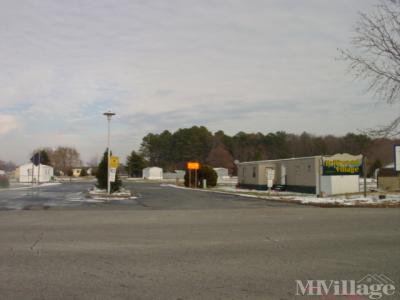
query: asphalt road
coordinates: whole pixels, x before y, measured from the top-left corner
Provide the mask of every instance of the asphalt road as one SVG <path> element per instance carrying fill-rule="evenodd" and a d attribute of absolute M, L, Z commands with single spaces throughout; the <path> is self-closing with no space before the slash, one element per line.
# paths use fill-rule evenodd
<path fill-rule="evenodd" d="M 271 202 L 218 194 L 181 190 L 155 185 L 134 184 L 133 188 L 141 195 L 138 200 L 127 204 L 81 204 L 74 206 L 53 206 L 49 209 L 17 209 L 0 211 L 0 299 L 308 299 L 296 295 L 295 280 L 318 279 L 360 279 L 368 274 L 384 274 L 396 282 L 397 289 L 400 289 L 400 209 L 382 209 L 320 208 Z M 79 199 L 78 190 L 85 185 L 75 184 L 44 189 L 42 194 L 52 201 L 67 201 L 62 189 Z M 29 201 L 29 197 L 14 194 L 14 201 Z M 3 206 L 7 198 L 0 192 L 0 200 Z"/>

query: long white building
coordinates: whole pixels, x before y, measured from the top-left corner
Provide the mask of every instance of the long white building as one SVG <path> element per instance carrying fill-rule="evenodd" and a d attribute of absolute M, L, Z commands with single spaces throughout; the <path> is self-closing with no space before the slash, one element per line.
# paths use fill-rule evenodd
<path fill-rule="evenodd" d="M 31 163 L 26 163 L 28 164 L 21 165 L 18 170 L 19 174 L 19 182 L 24 183 L 38 183 L 49 182 L 52 178 L 54 176 L 54 172 L 53 167 L 46 165 L 40 164 L 39 166 L 35 166 L 35 165 Z"/>
<path fill-rule="evenodd" d="M 329 195 L 351 193 L 359 192 L 359 179 L 361 171 L 362 155 L 339 154 L 329 156 L 317 156 L 271 160 L 244 162 L 238 164 L 238 183 L 240 187 L 245 188 L 265 190 L 269 188 L 279 187 L 289 191 L 311 193 L 319 195 Z"/>

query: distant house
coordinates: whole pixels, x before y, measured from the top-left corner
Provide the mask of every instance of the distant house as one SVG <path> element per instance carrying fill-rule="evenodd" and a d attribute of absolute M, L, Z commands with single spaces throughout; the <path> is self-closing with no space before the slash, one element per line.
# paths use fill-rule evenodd
<path fill-rule="evenodd" d="M 72 171 L 72 176 L 75 177 L 80 177 L 82 170 L 82 168 L 73 168 Z"/>
<path fill-rule="evenodd" d="M 163 179 L 175 179 L 177 178 L 177 174 L 174 172 L 163 172 Z"/>
<path fill-rule="evenodd" d="M 179 179 L 184 179 L 184 177 L 186 173 L 186 171 L 184 170 L 175 170 L 175 172 L 178 180 Z"/>
<path fill-rule="evenodd" d="M 159 180 L 163 179 L 163 169 L 158 167 L 148 167 L 144 169 L 143 170 L 143 179 L 155 180 Z"/>
<path fill-rule="evenodd" d="M 54 175 L 54 171 L 53 167 L 46 165 L 41 164 L 37 166 L 36 166 L 31 163 L 26 163 L 28 164 L 21 165 L 18 169 L 19 178 L 19 182 L 24 183 L 32 183 L 32 182 L 36 183 L 40 182 L 41 183 L 50 181 Z"/>
<path fill-rule="evenodd" d="M 184 179 L 185 173 L 185 171 L 183 170 L 176 170 L 173 172 L 164 172 L 163 175 L 163 179 Z"/>

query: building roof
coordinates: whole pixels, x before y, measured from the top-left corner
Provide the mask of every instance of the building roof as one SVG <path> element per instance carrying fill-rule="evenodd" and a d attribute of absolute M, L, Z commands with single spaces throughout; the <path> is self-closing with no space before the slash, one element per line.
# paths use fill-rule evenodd
<path fill-rule="evenodd" d="M 394 162 L 393 162 L 389 164 L 384 166 L 384 168 L 394 168 L 395 166 Z"/>
<path fill-rule="evenodd" d="M 320 155 L 314 156 L 300 157 L 286 158 L 282 159 L 266 160 L 253 161 L 245 162 L 238 163 L 238 165 L 254 164 L 265 163 L 271 163 L 283 161 L 303 160 L 306 159 L 320 159 L 325 158 L 340 159 L 353 157 L 351 158 L 359 157 L 361 160 L 362 155 L 354 155 L 346 153 L 336 153 L 338 154 L 330 155 Z"/>
<path fill-rule="evenodd" d="M 19 166 L 20 167 L 30 167 L 34 164 L 32 163 L 28 163 L 24 164 Z M 40 167 L 54 168 L 53 167 L 48 165 L 40 164 Z M 36 166 L 34 167 L 39 167 L 37 166 Z"/>
<path fill-rule="evenodd" d="M 321 158 L 322 157 L 320 154 L 319 156 L 315 156 L 301 157 L 297 157 L 281 159 L 267 160 L 252 161 L 246 162 L 241 162 L 237 164 L 239 165 L 249 164 L 262 163 L 268 163 L 282 161 L 298 160 L 303 159 Z"/>

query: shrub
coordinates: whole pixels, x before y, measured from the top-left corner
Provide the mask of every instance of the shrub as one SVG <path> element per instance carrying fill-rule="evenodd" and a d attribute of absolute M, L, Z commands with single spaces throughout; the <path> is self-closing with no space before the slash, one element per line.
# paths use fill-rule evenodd
<path fill-rule="evenodd" d="M 207 179 L 206 180 L 207 187 L 215 187 L 217 184 L 218 175 L 217 174 L 211 166 L 205 165 L 201 165 L 200 169 L 198 171 L 198 183 L 197 187 L 203 188 L 203 179 Z M 184 177 L 185 181 L 185 186 L 188 187 L 189 185 L 189 172 L 187 169 Z M 192 188 L 195 184 L 195 178 L 194 171 L 190 171 L 192 172 L 191 177 L 191 186 Z"/>

